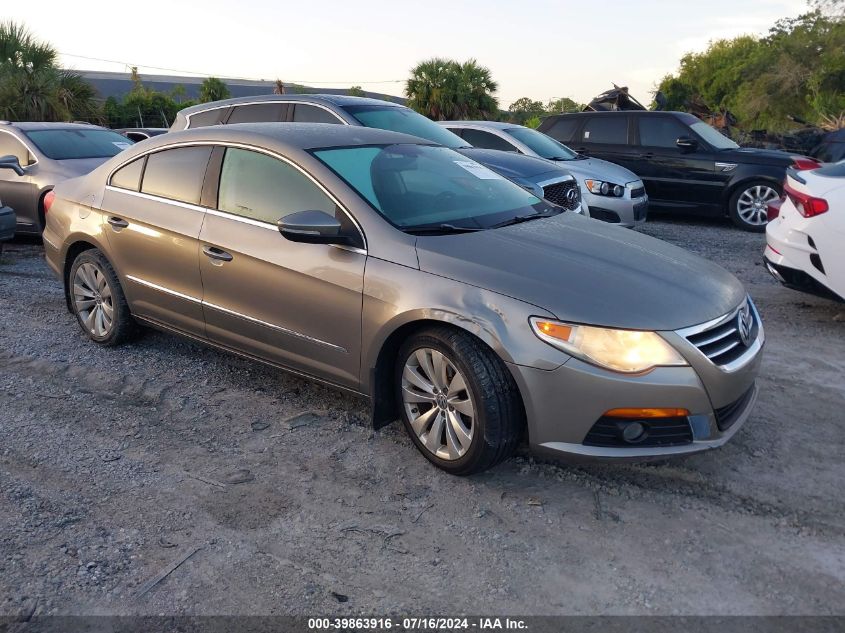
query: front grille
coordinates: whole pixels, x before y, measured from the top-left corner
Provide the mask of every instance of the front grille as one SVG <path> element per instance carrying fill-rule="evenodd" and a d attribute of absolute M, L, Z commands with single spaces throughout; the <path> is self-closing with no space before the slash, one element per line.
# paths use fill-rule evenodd
<path fill-rule="evenodd" d="M 645 191 L 644 187 L 639 187 L 632 190 L 631 195 L 632 199 L 635 199 L 641 197 L 645 195 Z"/>
<path fill-rule="evenodd" d="M 583 441 L 583 445 L 602 447 L 641 447 L 674 446 L 689 444 L 693 441 L 692 431 L 687 417 L 679 417 L 642 420 L 622 420 L 615 418 L 601 417 L 593 426 Z M 626 425 L 639 421 L 646 429 L 646 433 L 641 440 L 634 442 L 628 442 L 623 439 L 622 432 Z"/>
<path fill-rule="evenodd" d="M 720 431 L 726 431 L 734 424 L 745 409 L 752 396 L 755 388 L 753 384 L 742 396 L 732 403 L 723 407 L 714 410 L 717 425 Z"/>
<path fill-rule="evenodd" d="M 739 329 L 740 325 L 738 311 L 729 318 L 705 330 L 691 334 L 686 335 L 687 340 L 697 348 L 715 364 L 721 366 L 727 365 L 740 358 L 748 349 L 748 345 L 742 342 Z M 748 338 L 749 342 L 757 339 L 760 325 L 755 311 L 749 301 L 744 304 L 751 314 L 751 321 Z"/>
<path fill-rule="evenodd" d="M 576 210 L 580 205 L 581 199 L 579 187 L 575 181 L 571 180 L 550 184 L 543 188 L 544 198 L 555 204 L 563 207 L 571 211 Z M 569 193 L 574 189 L 574 194 Z"/>

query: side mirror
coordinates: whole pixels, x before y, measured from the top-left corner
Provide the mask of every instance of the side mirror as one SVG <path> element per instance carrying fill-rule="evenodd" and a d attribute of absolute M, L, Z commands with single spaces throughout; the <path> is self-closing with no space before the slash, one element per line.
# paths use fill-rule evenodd
<path fill-rule="evenodd" d="M 16 156 L 10 155 L 0 157 L 0 168 L 9 169 L 13 170 L 19 176 L 24 176 L 25 172 L 20 164 L 19 160 Z"/>
<path fill-rule="evenodd" d="M 693 151 L 698 148 L 698 142 L 692 138 L 686 137 L 681 137 L 676 140 L 676 145 L 682 150 L 688 152 Z"/>
<path fill-rule="evenodd" d="M 337 244 L 344 245 L 350 242 L 348 237 L 341 235 L 341 224 L 335 217 L 323 211 L 317 210 L 305 210 L 288 215 L 280 219 L 277 224 L 279 230 L 283 237 L 294 242 L 318 244 Z"/>

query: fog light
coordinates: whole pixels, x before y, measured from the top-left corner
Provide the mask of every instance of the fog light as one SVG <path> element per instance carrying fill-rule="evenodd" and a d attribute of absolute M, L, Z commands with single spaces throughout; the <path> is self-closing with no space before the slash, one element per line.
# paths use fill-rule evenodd
<path fill-rule="evenodd" d="M 642 424 L 638 422 L 631 422 L 625 426 L 622 432 L 623 440 L 628 443 L 635 443 L 644 439 L 646 432 L 646 427 Z"/>

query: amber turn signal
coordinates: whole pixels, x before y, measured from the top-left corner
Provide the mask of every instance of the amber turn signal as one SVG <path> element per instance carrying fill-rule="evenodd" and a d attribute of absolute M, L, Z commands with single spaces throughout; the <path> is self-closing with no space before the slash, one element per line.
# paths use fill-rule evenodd
<path fill-rule="evenodd" d="M 615 408 L 604 413 L 604 417 L 638 419 L 668 418 L 681 417 L 685 417 L 690 415 L 689 410 L 682 408 Z"/>
<path fill-rule="evenodd" d="M 572 332 L 572 327 L 553 322 L 545 321 L 536 321 L 535 325 L 542 333 L 551 337 L 564 341 L 568 341 Z"/>

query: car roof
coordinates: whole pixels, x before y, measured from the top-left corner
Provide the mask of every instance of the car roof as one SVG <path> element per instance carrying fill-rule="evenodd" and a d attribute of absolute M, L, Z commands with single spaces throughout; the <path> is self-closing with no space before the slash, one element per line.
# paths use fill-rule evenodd
<path fill-rule="evenodd" d="M 258 103 L 278 101 L 291 102 L 299 101 L 321 103 L 338 106 L 355 105 L 385 105 L 399 107 L 406 107 L 399 104 L 383 100 L 345 95 L 319 94 L 297 94 L 287 95 L 269 94 L 235 98 L 199 104 L 181 110 L 180 114 L 188 115 L 206 110 L 247 103 Z"/>
<path fill-rule="evenodd" d="M 97 125 L 84 123 L 54 122 L 14 122 L 4 121 L 0 123 L 0 130 L 3 127 L 10 127 L 25 131 L 45 130 L 54 129 L 107 129 Z"/>
<path fill-rule="evenodd" d="M 437 145 L 430 141 L 402 133 L 367 127 L 320 123 L 268 122 L 270 123 L 243 123 L 220 126 L 207 126 L 155 136 L 144 143 L 144 148 L 169 145 L 178 142 L 200 141 L 240 143 L 259 143 L 269 147 L 277 146 L 281 148 L 305 150 L 320 148 L 398 144 Z"/>
<path fill-rule="evenodd" d="M 473 120 L 454 120 L 450 121 L 441 121 L 440 124 L 447 127 L 450 125 L 469 125 L 486 128 L 503 130 L 515 128 L 523 128 L 524 126 L 518 124 L 495 121 Z"/>
<path fill-rule="evenodd" d="M 686 116 L 690 114 L 679 111 L 647 110 L 618 110 L 614 111 L 588 111 L 572 113 L 559 113 L 549 115 L 545 118 L 571 117 L 596 116 L 610 116 L 623 114 L 630 115 L 644 116 L 653 115 L 669 115 Z"/>

